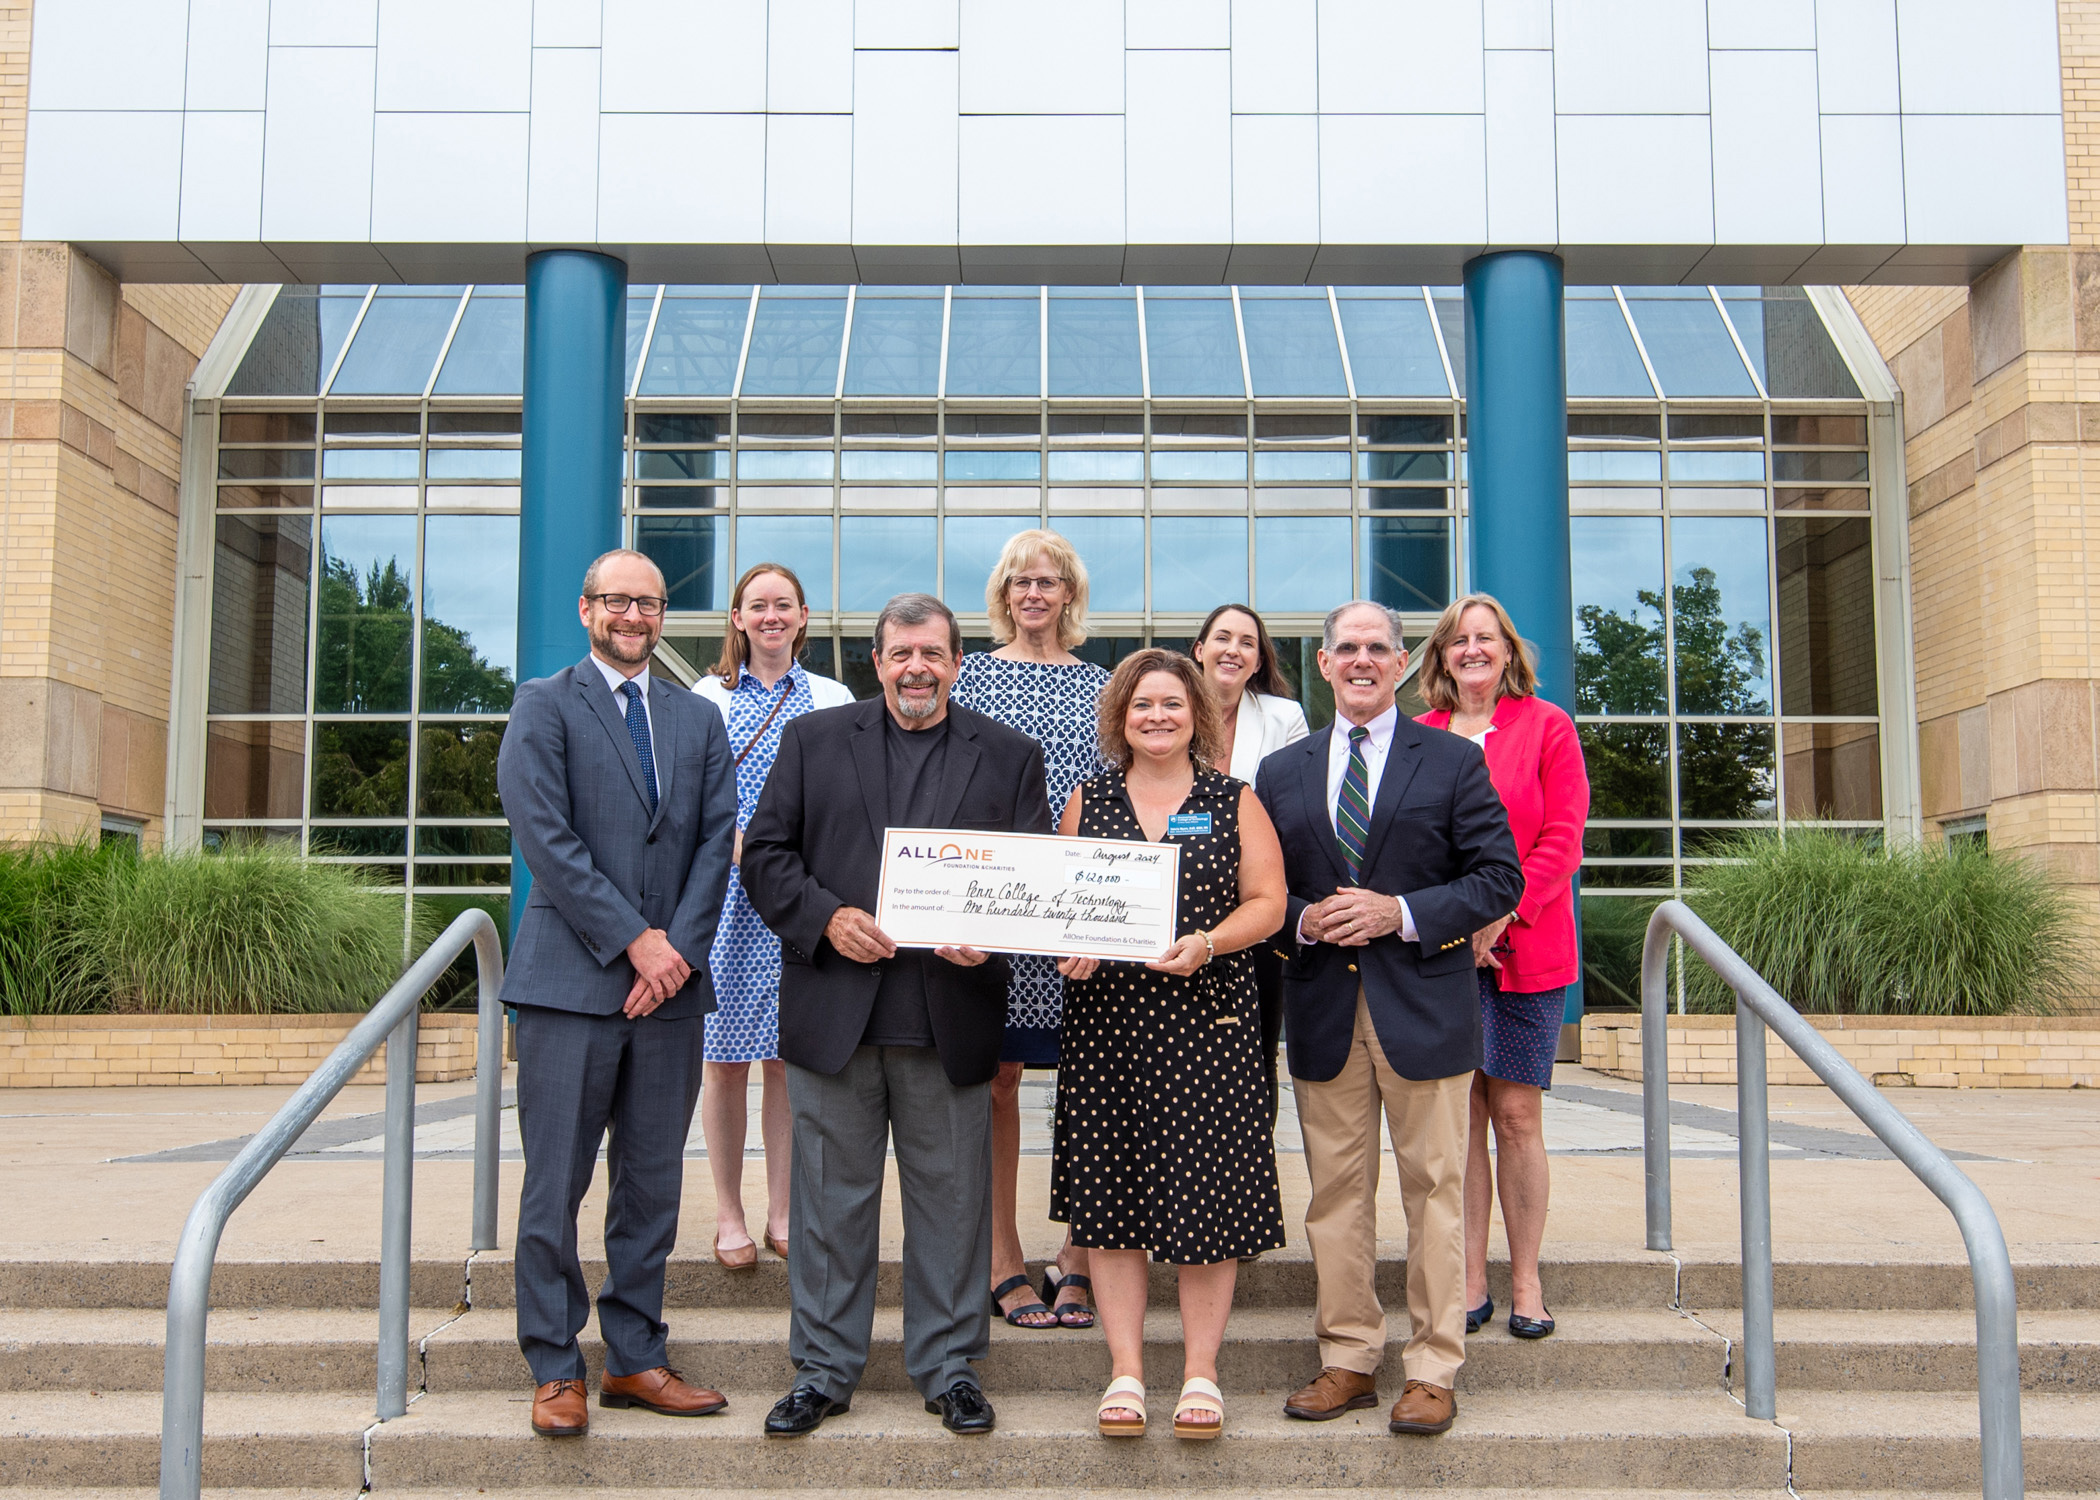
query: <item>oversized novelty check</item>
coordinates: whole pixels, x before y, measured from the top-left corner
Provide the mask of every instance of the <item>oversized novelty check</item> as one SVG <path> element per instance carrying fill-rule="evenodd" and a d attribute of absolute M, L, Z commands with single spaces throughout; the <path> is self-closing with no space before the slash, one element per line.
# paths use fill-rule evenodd
<path fill-rule="evenodd" d="M 890 828 L 886 835 L 876 922 L 897 945 L 912 947 L 965 946 L 987 951 L 1132 960 L 1159 958 L 1173 944 L 1178 882 L 1178 846 L 1116 840 L 932 829 Z"/>

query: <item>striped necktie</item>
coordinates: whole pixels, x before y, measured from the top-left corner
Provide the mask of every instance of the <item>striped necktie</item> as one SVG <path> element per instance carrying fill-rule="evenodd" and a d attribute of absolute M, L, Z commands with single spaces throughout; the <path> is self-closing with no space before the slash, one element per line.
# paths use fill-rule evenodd
<path fill-rule="evenodd" d="M 1354 725 L 1349 732 L 1350 748 L 1348 761 L 1336 807 L 1336 832 L 1348 878 L 1352 886 L 1359 881 L 1369 822 L 1368 772 L 1363 747 L 1369 735 L 1368 727 Z"/>

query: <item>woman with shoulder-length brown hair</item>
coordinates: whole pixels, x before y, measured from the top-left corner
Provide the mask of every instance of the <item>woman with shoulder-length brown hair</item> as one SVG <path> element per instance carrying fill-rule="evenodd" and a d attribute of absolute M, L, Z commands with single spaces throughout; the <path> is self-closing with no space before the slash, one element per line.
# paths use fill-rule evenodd
<path fill-rule="evenodd" d="M 761 1128 L 769 1199 L 764 1230 L 766 1246 L 786 1259 L 789 1205 L 790 1131 L 785 1069 L 777 1054 L 781 943 L 759 919 L 733 869 L 709 961 L 718 1007 L 705 1026 L 701 1118 L 715 1190 L 716 1222 L 714 1256 L 725 1267 L 744 1270 L 757 1264 L 758 1246 L 746 1223 L 742 1197 L 748 1070 L 753 1061 L 762 1067 Z M 731 595 L 730 624 L 718 661 L 693 689 L 723 713 L 739 792 L 735 862 L 740 865 L 742 830 L 751 817 L 790 718 L 854 701 L 844 684 L 802 668 L 798 659 L 806 640 L 809 612 L 798 576 L 782 563 L 760 562 L 744 571 Z"/>
<path fill-rule="evenodd" d="M 1567 987 L 1580 975 L 1571 880 L 1579 864 L 1590 793 L 1579 737 L 1568 713 L 1536 696 L 1535 651 L 1518 633 L 1504 606 L 1490 594 L 1470 594 L 1449 605 L 1423 647 L 1419 687 L 1431 710 L 1419 721 L 1480 743 L 1520 856 L 1525 886 L 1515 912 L 1473 935 L 1483 1025 L 1483 1066 L 1475 1076 L 1466 1191 L 1468 1332 L 1475 1331 L 1495 1313 L 1485 1280 L 1489 1221 L 1497 1185 L 1510 1249 L 1512 1280 L 1511 1332 L 1521 1338 L 1543 1338 L 1554 1330 L 1540 1281 L 1539 1255 L 1551 1186 L 1541 1126 L 1543 1092 L 1550 1088 Z M 1490 1125 L 1497 1145 L 1492 1171 L 1488 1148 Z"/>
<path fill-rule="evenodd" d="M 1160 958 L 1144 963 L 1067 958 L 1057 964 L 1067 983 L 1054 1128 L 1051 1213 L 1087 1251 L 1114 1376 L 1096 1413 L 1103 1436 L 1136 1436 L 1144 1431 L 1143 1351 L 1149 1258 L 1177 1265 L 1186 1367 L 1172 1426 L 1178 1438 L 1215 1438 L 1225 1421 L 1215 1362 L 1228 1320 L 1239 1259 L 1282 1247 L 1284 1226 L 1259 1051 L 1258 1002 L 1249 949 L 1281 926 L 1285 901 L 1282 856 L 1273 827 L 1251 788 L 1214 768 L 1220 749 L 1215 710 L 1199 667 L 1187 657 L 1155 647 L 1122 660 L 1101 697 L 1098 734 L 1109 769 L 1081 784 L 1064 804 L 1059 833 L 1068 836 L 1173 843 L 1180 847 L 1175 940 Z"/>

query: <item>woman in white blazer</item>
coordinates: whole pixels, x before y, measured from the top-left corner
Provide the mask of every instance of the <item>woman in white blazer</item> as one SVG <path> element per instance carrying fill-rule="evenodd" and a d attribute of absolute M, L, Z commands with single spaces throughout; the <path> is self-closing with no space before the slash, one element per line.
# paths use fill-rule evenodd
<path fill-rule="evenodd" d="M 778 994 L 781 965 L 779 940 L 761 923 L 733 869 L 709 961 L 718 1007 L 705 1026 L 701 1118 L 716 1195 L 715 1260 L 733 1270 L 755 1266 L 759 1247 L 745 1220 L 742 1192 L 749 1066 L 758 1062 L 762 1079 L 761 1126 L 769 1201 L 763 1230 L 766 1246 L 785 1260 L 789 1212 L 790 1126 L 784 1066 L 777 1053 Z M 694 689 L 723 714 L 735 763 L 739 807 L 734 862 L 740 866 L 742 838 L 778 749 L 784 724 L 798 715 L 853 702 L 844 684 L 804 669 L 797 659 L 806 642 L 809 613 L 798 577 L 781 563 L 760 563 L 745 571 L 731 597 L 730 627 L 718 662 Z"/>
<path fill-rule="evenodd" d="M 1259 616 L 1246 605 L 1228 604 L 1212 610 L 1190 648 L 1218 709 L 1225 740 L 1219 768 L 1251 786 L 1262 758 L 1309 734 L 1308 721 L 1282 673 L 1277 649 Z M 1269 941 L 1254 947 L 1272 1126 L 1278 1110 L 1276 1051 L 1282 1028 L 1281 955 Z"/>

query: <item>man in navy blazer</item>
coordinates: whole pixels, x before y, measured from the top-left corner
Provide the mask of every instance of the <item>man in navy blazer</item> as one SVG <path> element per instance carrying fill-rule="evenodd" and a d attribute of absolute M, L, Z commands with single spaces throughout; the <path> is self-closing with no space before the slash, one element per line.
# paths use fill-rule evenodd
<path fill-rule="evenodd" d="M 1375 1285 L 1379 1114 L 1384 1112 L 1395 1151 L 1408 1230 L 1407 1301 L 1413 1331 L 1402 1355 L 1406 1383 L 1388 1424 L 1398 1434 L 1446 1431 L 1456 1414 L 1455 1379 L 1464 1357 L 1464 1184 L 1472 1074 L 1481 1063 L 1481 1024 L 1470 934 L 1514 910 L 1524 887 L 1518 855 L 1479 746 L 1401 715 L 1394 694 L 1407 661 L 1396 616 L 1375 602 L 1351 601 L 1326 617 L 1319 668 L 1334 689 L 1335 724 L 1266 757 L 1257 771 L 1257 793 L 1277 829 L 1286 862 L 1287 916 L 1281 934 L 1287 1052 L 1312 1188 L 1306 1226 L 1318 1284 L 1316 1324 L 1323 1370 L 1285 1403 L 1287 1416 L 1323 1421 L 1378 1404 L 1375 1375 L 1385 1350 L 1385 1316 Z"/>
<path fill-rule="evenodd" d="M 666 590 L 662 572 L 644 555 L 620 549 L 597 558 L 586 572 L 578 610 L 592 649 L 578 665 L 519 686 L 498 759 L 500 799 L 533 882 L 513 945 L 501 998 L 516 1009 L 517 1099 L 525 1162 L 515 1262 L 518 1339 L 537 1383 L 531 1422 L 541 1436 L 578 1436 L 588 1429 L 584 1360 L 576 1339 L 591 1309 L 577 1248 L 577 1212 L 607 1140 L 606 1277 L 597 1297 L 606 1354 L 599 1404 L 697 1416 L 726 1406 L 721 1394 L 689 1385 L 667 1366 L 662 1304 L 666 1261 L 676 1239 L 687 1137 L 701 1082 L 703 1017 L 716 1007 L 706 962 L 725 892 L 738 809 L 734 773 L 722 717 L 692 693 L 652 678 L 647 666 L 662 629 Z"/>

